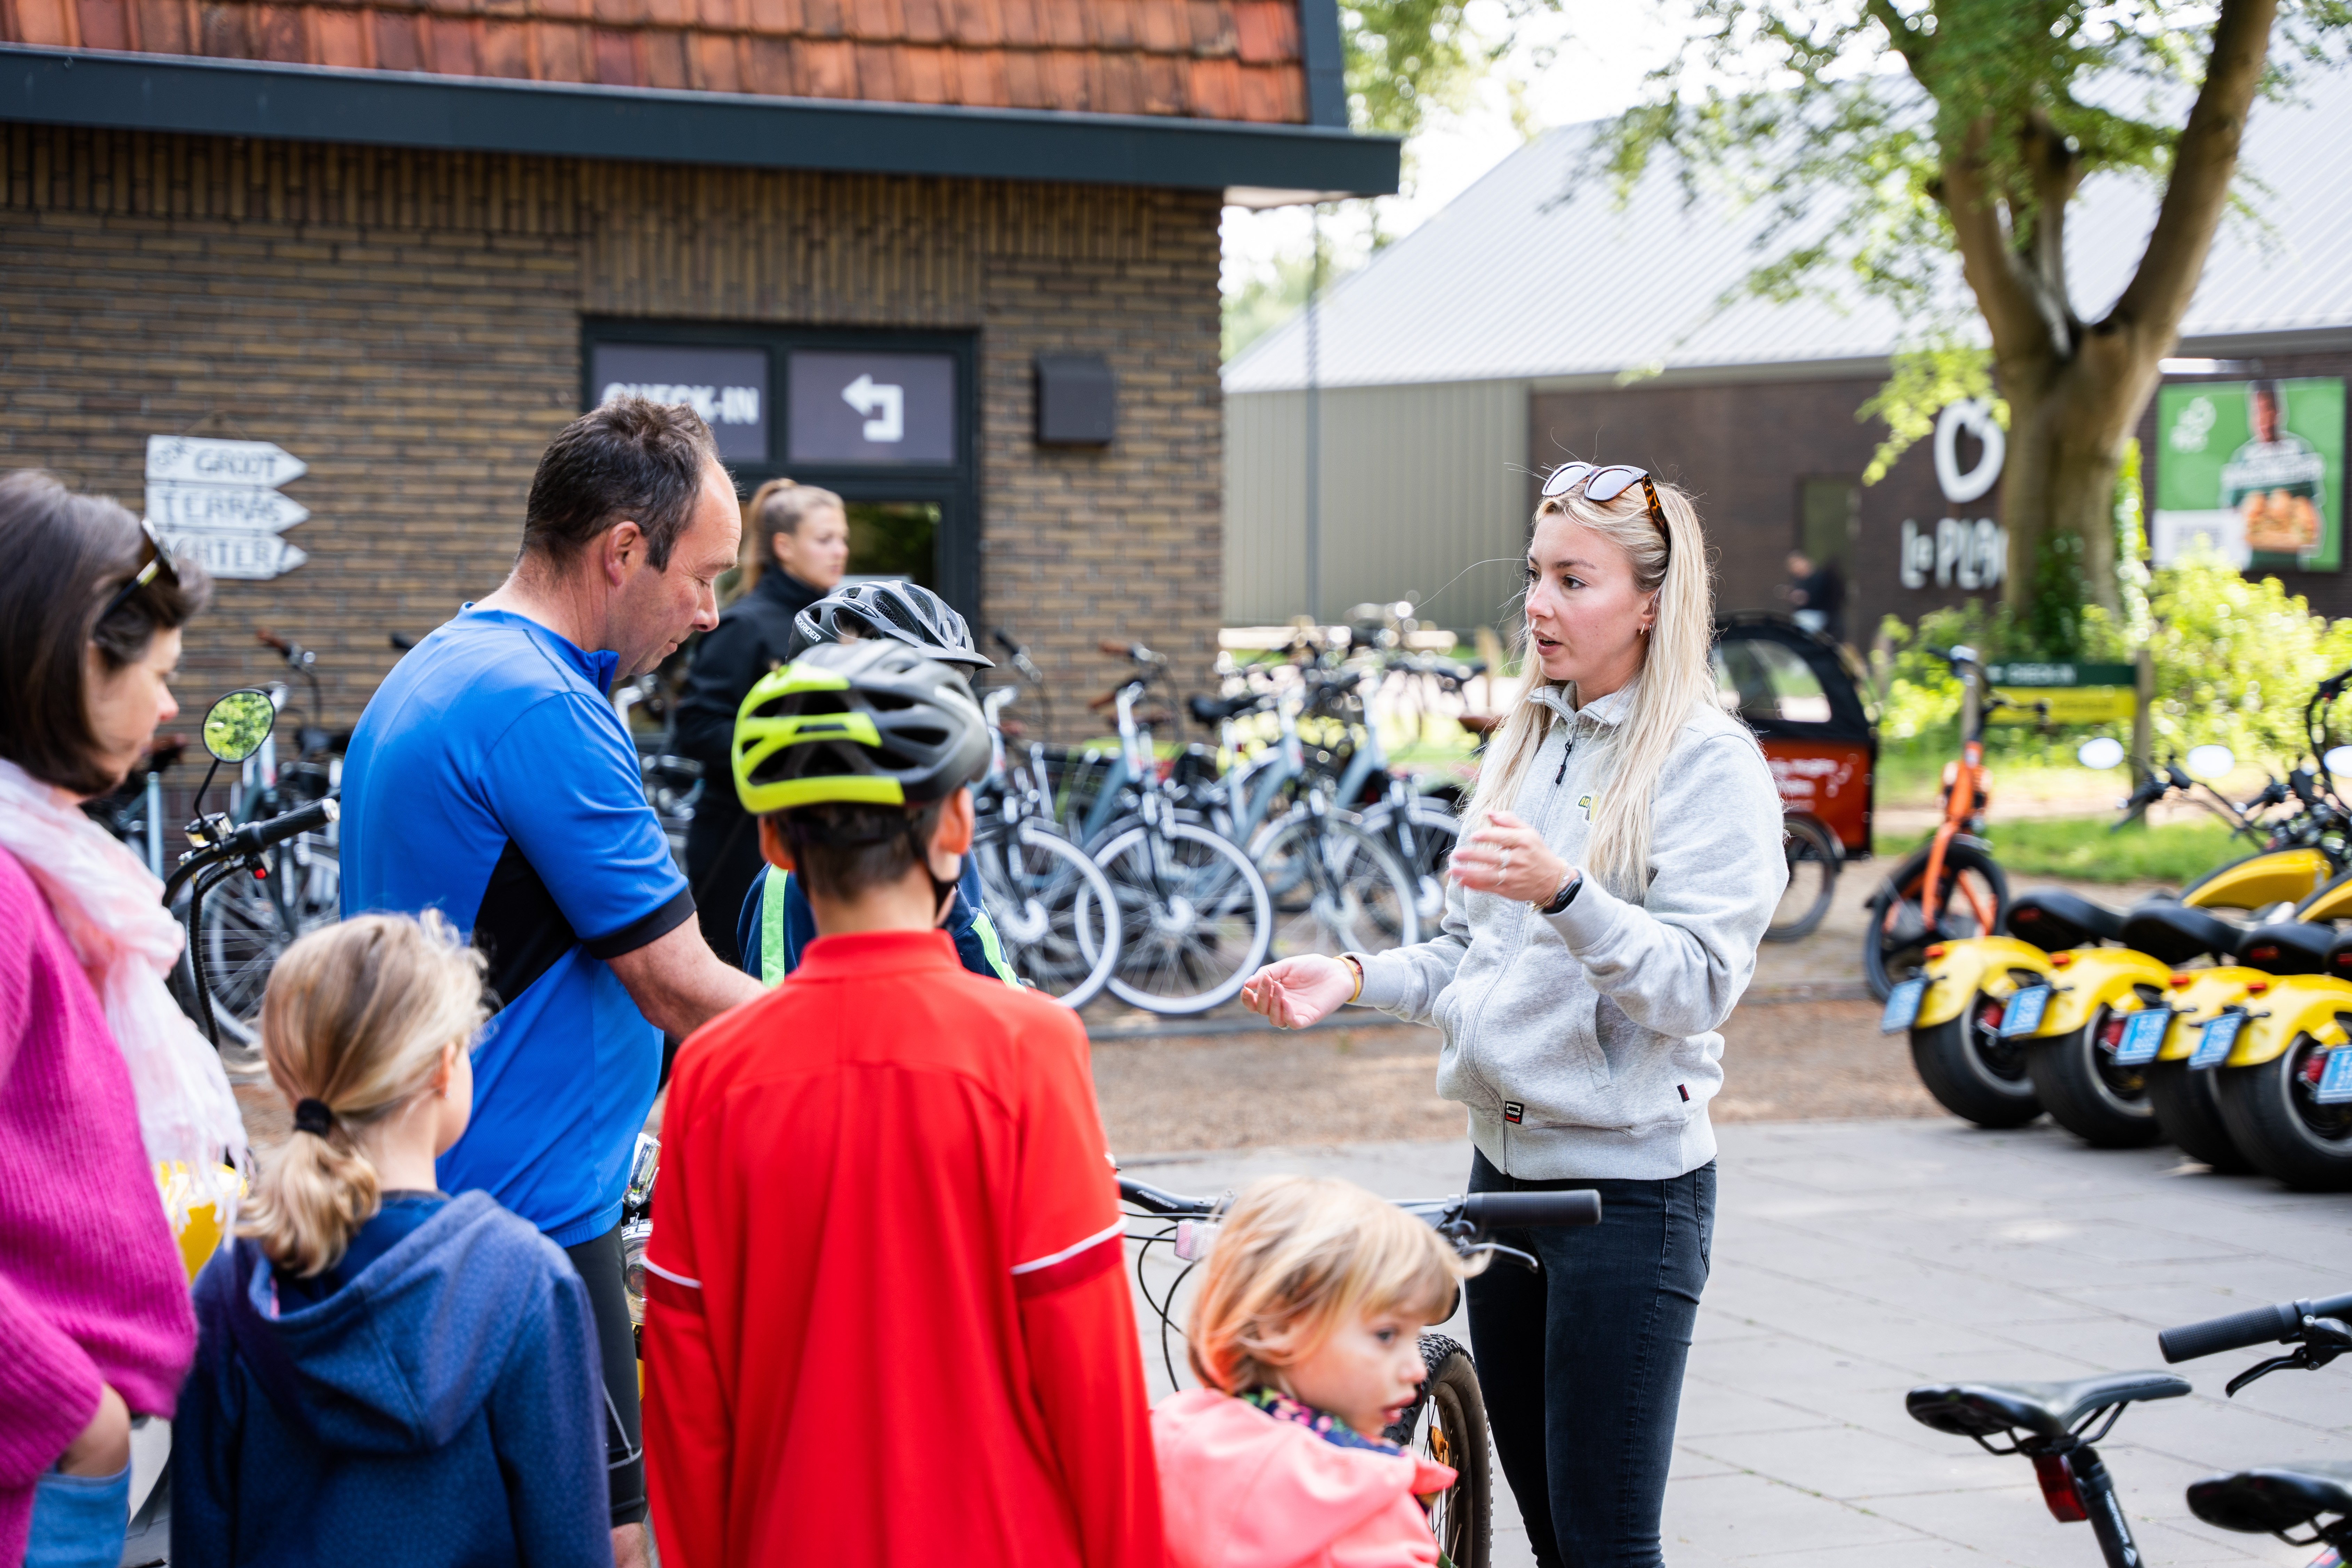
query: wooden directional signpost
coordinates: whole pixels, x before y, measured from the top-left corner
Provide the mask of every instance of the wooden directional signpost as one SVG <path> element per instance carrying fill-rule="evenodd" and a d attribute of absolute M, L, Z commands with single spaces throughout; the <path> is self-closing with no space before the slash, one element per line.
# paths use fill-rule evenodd
<path fill-rule="evenodd" d="M 175 552 L 193 556 L 213 577 L 252 580 L 271 579 L 304 563 L 307 553 L 285 542 L 282 532 L 309 518 L 307 508 L 279 493 L 277 488 L 304 474 L 308 465 L 272 443 L 151 435 L 146 463 L 146 509 L 149 519 Z"/>

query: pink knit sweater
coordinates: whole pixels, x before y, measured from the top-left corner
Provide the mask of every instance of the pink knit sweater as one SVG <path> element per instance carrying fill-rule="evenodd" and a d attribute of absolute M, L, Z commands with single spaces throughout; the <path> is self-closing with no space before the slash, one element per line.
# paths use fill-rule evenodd
<path fill-rule="evenodd" d="M 142 1145 L 130 1076 L 90 984 L 46 900 L 17 859 L 0 850 L 0 1563 L 16 1563 L 25 1550 L 34 1484 L 95 1415 L 103 1385 L 112 1384 L 133 1412 L 168 1416 L 194 1352 L 194 1326 L 185 1276 Z"/>

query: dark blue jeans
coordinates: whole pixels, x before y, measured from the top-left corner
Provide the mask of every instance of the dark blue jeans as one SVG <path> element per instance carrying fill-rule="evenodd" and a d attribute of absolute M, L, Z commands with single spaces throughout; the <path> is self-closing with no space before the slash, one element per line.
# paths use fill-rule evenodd
<path fill-rule="evenodd" d="M 1472 1346 L 1497 1455 L 1541 1568 L 1661 1568 L 1659 1524 L 1684 1373 L 1701 1293 L 1709 1271 L 1717 1172 L 1713 1163 L 1672 1180 L 1526 1181 L 1506 1174 L 1476 1153 L 1470 1180 L 1472 1192 L 1590 1188 L 1601 1193 L 1603 1222 L 1594 1228 L 1499 1231 L 1495 1239 L 1537 1255 L 1544 1267 L 1537 1275 L 1500 1259 L 1466 1285 Z"/>

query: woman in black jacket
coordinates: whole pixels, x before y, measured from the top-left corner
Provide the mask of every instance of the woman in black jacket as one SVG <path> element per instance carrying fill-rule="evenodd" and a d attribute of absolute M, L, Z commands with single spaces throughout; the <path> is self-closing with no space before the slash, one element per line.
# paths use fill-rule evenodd
<path fill-rule="evenodd" d="M 736 921 L 751 884 L 761 863 L 756 829 L 741 809 L 730 782 L 729 749 L 739 706 L 757 679 L 796 652 L 792 623 L 800 611 L 834 590 L 846 571 L 849 544 L 842 498 L 826 489 L 779 479 L 762 485 L 747 506 L 744 531 L 746 586 L 696 649 L 676 725 L 678 751 L 702 763 L 705 781 L 687 841 L 687 868 L 702 931 L 715 953 L 736 963 Z"/>

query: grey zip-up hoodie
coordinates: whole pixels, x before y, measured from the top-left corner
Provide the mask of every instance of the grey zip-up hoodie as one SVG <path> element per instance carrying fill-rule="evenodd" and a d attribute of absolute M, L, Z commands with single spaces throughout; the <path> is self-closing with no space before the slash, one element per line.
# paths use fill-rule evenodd
<path fill-rule="evenodd" d="M 1759 944 L 1786 883 L 1780 802 L 1757 740 L 1743 723 L 1708 705 L 1687 719 L 1662 773 L 1654 800 L 1646 891 L 1638 902 L 1616 897 L 1589 876 L 1566 911 L 1548 918 L 1527 903 L 1449 887 L 1442 935 L 1415 946 L 1365 956 L 1361 1005 L 1444 1030 L 1437 1091 L 1466 1105 L 1474 1142 L 1497 1168 L 1521 1178 L 1673 1178 L 1706 1163 L 1717 1152 L 1706 1107 L 1722 1082 L 1720 1028 L 1751 978 Z M 1572 867 L 1584 867 L 1594 807 L 1613 767 L 1609 740 L 1633 701 L 1631 686 L 1574 711 L 1555 689 L 1541 687 L 1527 700 L 1549 706 L 1555 717 L 1510 808 Z"/>

